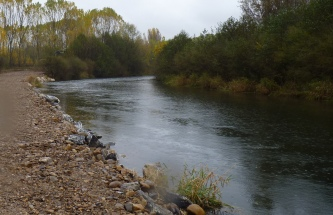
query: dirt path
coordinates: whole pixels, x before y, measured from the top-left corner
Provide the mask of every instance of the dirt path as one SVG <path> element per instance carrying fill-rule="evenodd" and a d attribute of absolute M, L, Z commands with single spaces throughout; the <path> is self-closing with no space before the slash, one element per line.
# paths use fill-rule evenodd
<path fill-rule="evenodd" d="M 124 207 L 126 201 L 143 204 L 140 199 L 135 197 L 133 193 L 126 195 L 119 191 L 122 183 L 134 181 L 133 174 L 112 161 L 99 160 L 100 149 L 96 149 L 73 145 L 66 137 L 74 131 L 73 125 L 62 119 L 62 114 L 41 98 L 29 87 L 26 81 L 28 76 L 37 74 L 34 72 L 13 72 L 0 74 L 0 208 L 0 214 L 95 214 L 126 214 Z"/>

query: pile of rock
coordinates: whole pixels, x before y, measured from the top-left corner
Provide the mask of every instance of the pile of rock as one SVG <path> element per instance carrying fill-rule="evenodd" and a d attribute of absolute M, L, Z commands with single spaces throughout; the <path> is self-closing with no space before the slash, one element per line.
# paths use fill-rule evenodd
<path fill-rule="evenodd" d="M 42 76 L 40 77 L 36 77 L 36 80 L 41 83 L 49 82 L 53 82 L 56 80 L 54 79 L 46 76 Z"/>

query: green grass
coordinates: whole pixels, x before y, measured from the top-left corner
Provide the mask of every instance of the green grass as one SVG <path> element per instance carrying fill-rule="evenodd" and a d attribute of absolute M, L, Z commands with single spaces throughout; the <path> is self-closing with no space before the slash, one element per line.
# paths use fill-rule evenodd
<path fill-rule="evenodd" d="M 206 209 L 212 209 L 221 208 L 223 205 L 221 198 L 222 196 L 221 189 L 225 184 L 229 182 L 230 177 L 226 177 L 217 175 L 207 167 L 202 166 L 198 169 L 192 168 L 194 169 L 189 169 L 188 165 L 184 165 L 184 171 L 180 181 L 177 187 L 177 192 L 181 195 L 185 196 L 190 199 L 193 203 L 197 204 Z"/>

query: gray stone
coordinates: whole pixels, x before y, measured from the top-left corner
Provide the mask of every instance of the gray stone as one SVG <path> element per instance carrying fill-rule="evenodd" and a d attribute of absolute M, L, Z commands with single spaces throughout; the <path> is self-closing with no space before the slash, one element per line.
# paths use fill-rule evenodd
<path fill-rule="evenodd" d="M 140 184 L 137 182 L 133 182 L 129 183 L 126 183 L 122 184 L 121 189 L 123 191 L 131 190 L 135 191 L 140 190 Z"/>
<path fill-rule="evenodd" d="M 131 213 L 132 211 L 133 213 L 133 204 L 131 203 L 126 203 L 124 206 L 126 210 L 127 211 Z"/>
<path fill-rule="evenodd" d="M 159 214 L 168 215 L 172 215 L 174 214 L 170 211 L 155 203 L 155 201 L 148 196 L 149 195 L 145 193 L 141 190 L 139 190 L 137 191 L 138 195 L 142 196 L 147 202 L 147 208 L 151 209 L 150 210 L 150 213 Z"/>
<path fill-rule="evenodd" d="M 72 134 L 74 135 L 70 135 L 68 139 L 77 145 L 84 145 L 86 143 L 85 138 L 86 137 L 82 135 Z"/>
<path fill-rule="evenodd" d="M 104 148 L 104 145 L 99 141 L 100 137 L 99 139 L 100 136 L 98 136 L 91 132 L 88 132 L 88 136 L 86 137 L 88 144 L 89 147 L 99 147 Z"/>
<path fill-rule="evenodd" d="M 57 97 L 50 95 L 45 95 L 45 97 L 44 97 L 46 101 L 53 105 L 59 104 L 60 102 L 60 101 Z"/>
<path fill-rule="evenodd" d="M 124 205 L 120 203 L 116 203 L 115 208 L 119 210 L 124 209 Z"/>
<path fill-rule="evenodd" d="M 75 123 L 74 122 L 73 118 L 69 115 L 67 114 L 63 114 L 63 116 L 62 116 L 64 120 L 65 120 L 71 123 Z"/>
<path fill-rule="evenodd" d="M 168 203 L 172 203 L 176 204 L 179 208 L 184 209 L 186 209 L 189 205 L 193 204 L 189 199 L 176 193 L 174 193 L 160 187 L 159 192 L 161 195 L 163 200 Z"/>
<path fill-rule="evenodd" d="M 117 153 L 112 150 L 103 149 L 101 152 L 105 160 L 112 160 L 116 161 L 118 160 L 117 157 Z"/>

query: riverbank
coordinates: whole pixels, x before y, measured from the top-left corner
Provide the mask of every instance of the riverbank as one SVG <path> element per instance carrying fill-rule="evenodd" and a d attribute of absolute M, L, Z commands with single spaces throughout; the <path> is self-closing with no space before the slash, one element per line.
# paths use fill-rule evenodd
<path fill-rule="evenodd" d="M 330 81 L 314 81 L 309 83 L 305 83 L 289 82 L 281 86 L 274 81 L 267 78 L 264 78 L 257 82 L 244 78 L 235 79 L 231 81 L 224 81 L 221 77 L 217 76 L 211 76 L 204 74 L 200 76 L 194 74 L 189 76 L 183 75 L 173 75 L 166 77 L 162 78 L 162 82 L 168 86 L 177 87 L 195 88 L 199 88 L 224 92 L 235 93 L 254 93 L 260 95 L 270 96 L 277 97 L 285 97 L 309 100 L 317 100 L 321 101 L 326 100 L 333 100 L 333 83 Z"/>
<path fill-rule="evenodd" d="M 124 202 L 126 197 L 107 187 L 110 182 L 111 177 L 124 178 L 120 171 L 127 171 L 119 166 L 98 161 L 94 157 L 95 152 L 84 146 L 77 146 L 66 140 L 68 136 L 75 131 L 75 127 L 62 119 L 62 114 L 42 99 L 28 86 L 27 77 L 41 74 L 33 72 L 12 72 L 1 74 L 1 90 L 9 89 L 8 97 L 15 108 L 15 119 L 11 130 L 1 134 L 1 152 L 0 156 L 1 172 L 0 177 L 1 185 L 0 206 L 1 214 L 63 214 L 92 213 L 96 214 L 117 212 L 118 213 L 125 212 L 124 208 L 115 207 L 117 203 Z M 0 105 L 4 105 L 6 101 L 2 101 Z"/>
<path fill-rule="evenodd" d="M 27 82 L 28 77 L 41 75 L 41 72 L 20 71 L 0 74 L 1 109 L 0 162 L 0 214 L 116 214 L 147 213 L 147 205 L 151 200 L 145 199 L 145 194 L 140 190 L 149 189 L 155 186 L 139 176 L 134 172 L 125 168 L 113 159 L 107 160 L 102 158 L 102 149 L 83 145 L 77 145 L 68 139 L 70 135 L 77 133 L 77 128 L 71 123 L 63 119 L 63 113 L 57 108 L 38 95 Z M 167 209 L 164 214 L 172 213 Z M 161 207 L 157 210 L 165 210 Z"/>

